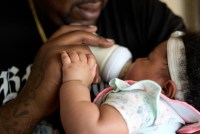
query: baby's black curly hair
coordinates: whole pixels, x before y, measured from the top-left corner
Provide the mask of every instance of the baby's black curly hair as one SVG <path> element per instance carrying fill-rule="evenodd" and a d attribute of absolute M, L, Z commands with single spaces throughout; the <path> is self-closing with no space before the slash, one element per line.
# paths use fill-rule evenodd
<path fill-rule="evenodd" d="M 197 109 L 200 111 L 200 32 L 186 32 L 184 33 L 186 34 L 179 38 L 182 38 L 185 48 L 186 62 L 186 74 L 188 78 L 188 81 L 187 92 L 186 92 L 184 97 L 186 102 L 192 105 Z"/>

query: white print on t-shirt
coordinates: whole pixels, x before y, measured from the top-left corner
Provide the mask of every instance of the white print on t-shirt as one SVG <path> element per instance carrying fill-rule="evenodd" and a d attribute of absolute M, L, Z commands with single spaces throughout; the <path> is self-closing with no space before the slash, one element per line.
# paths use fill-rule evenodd
<path fill-rule="evenodd" d="M 0 94 L 3 94 L 4 99 L 3 100 L 3 104 L 4 104 L 9 101 L 15 98 L 17 95 L 21 87 L 21 82 L 25 81 L 27 80 L 31 70 L 31 65 L 29 65 L 26 69 L 25 73 L 22 78 L 19 77 L 17 73 L 19 72 L 19 69 L 18 68 L 14 66 L 8 69 L 8 71 L 2 71 L 0 75 L 0 80 L 3 82 L 1 83 L 0 84 Z"/>

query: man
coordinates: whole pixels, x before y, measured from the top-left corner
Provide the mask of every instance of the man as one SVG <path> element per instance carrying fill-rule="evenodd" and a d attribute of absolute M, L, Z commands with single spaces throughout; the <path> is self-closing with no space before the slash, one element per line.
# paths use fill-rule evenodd
<path fill-rule="evenodd" d="M 55 112 L 58 107 L 58 90 L 60 86 L 61 74 L 61 65 L 59 55 L 61 51 L 68 49 L 67 45 L 76 44 L 84 44 L 105 46 L 107 47 L 113 44 L 113 40 L 102 38 L 104 37 L 114 39 L 116 43 L 128 47 L 132 52 L 134 58 L 147 55 L 154 47 L 162 41 L 168 38 L 172 31 L 185 29 L 181 19 L 173 14 L 164 4 L 157 0 L 128 0 L 124 1 L 116 0 L 37 0 L 24 1 L 26 0 L 10 1 L 1 1 L 0 12 L 1 19 L 0 24 L 0 34 L 1 44 L 0 55 L 1 59 L 0 74 L 0 98 L 2 105 L 0 108 L 0 129 L 2 133 L 31 133 L 36 126 L 41 120 Z M 95 91 L 100 88 L 95 85 L 92 87 Z M 74 24 L 71 26 L 66 26 L 59 29 L 62 25 Z M 94 32 L 102 36 L 93 35 Z M 86 26 L 77 26 L 81 24 Z M 92 25 L 96 25 L 97 29 Z M 54 33 L 57 29 L 58 31 Z"/>

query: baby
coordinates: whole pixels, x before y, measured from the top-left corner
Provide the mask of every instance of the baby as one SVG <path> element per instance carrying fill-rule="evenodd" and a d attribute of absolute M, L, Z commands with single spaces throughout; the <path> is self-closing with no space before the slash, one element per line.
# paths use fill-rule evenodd
<path fill-rule="evenodd" d="M 200 110 L 200 105 L 199 101 L 200 95 L 199 85 L 200 75 L 200 44 L 200 36 L 199 34 L 176 32 L 166 41 L 157 46 L 146 58 L 139 58 L 128 67 L 128 69 L 120 79 L 112 79 L 109 83 L 111 87 L 105 90 L 95 99 L 95 103 L 91 102 L 90 93 L 88 89 L 94 78 L 97 65 L 95 59 L 92 54 L 86 54 L 79 52 L 62 52 L 61 56 L 63 67 L 63 83 L 60 90 L 60 106 L 61 120 L 65 131 L 69 134 L 96 134 L 100 133 L 107 134 L 131 134 L 135 133 L 162 134 L 175 134 L 177 131 L 187 133 L 186 131 L 180 131 L 179 128 L 180 128 L 189 121 L 193 123 L 200 121 L 200 114 L 196 109 Z M 169 99 L 169 98 L 184 101 L 192 105 L 197 109 L 191 108 L 194 112 L 194 119 L 184 117 L 180 112 L 173 108 L 174 104 L 179 104 Z M 129 81 L 122 81 L 121 79 L 128 80 Z"/>

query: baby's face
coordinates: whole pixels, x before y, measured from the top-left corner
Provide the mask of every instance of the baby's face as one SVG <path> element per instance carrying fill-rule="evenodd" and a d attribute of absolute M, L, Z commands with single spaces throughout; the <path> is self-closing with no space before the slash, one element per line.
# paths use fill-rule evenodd
<path fill-rule="evenodd" d="M 136 59 L 134 63 L 132 63 L 130 67 L 128 69 L 123 79 L 126 80 L 133 80 L 137 81 L 147 79 L 153 80 L 157 82 L 158 84 L 162 85 L 164 81 L 166 78 L 170 78 L 168 69 L 167 60 L 167 42 L 165 41 L 156 47 L 148 56 L 149 57 L 140 58 Z"/>

